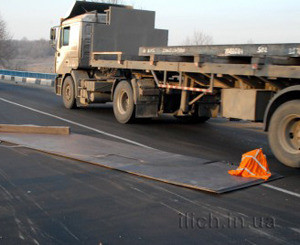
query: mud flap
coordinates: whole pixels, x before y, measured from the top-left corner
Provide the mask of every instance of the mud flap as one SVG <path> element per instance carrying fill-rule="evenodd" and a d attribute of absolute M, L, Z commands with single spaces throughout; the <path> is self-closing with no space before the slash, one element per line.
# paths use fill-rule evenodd
<path fill-rule="evenodd" d="M 160 90 L 155 87 L 155 82 L 151 79 L 135 80 L 135 78 L 132 82 L 133 90 L 134 88 L 134 93 L 136 108 L 135 113 L 136 113 L 135 117 L 138 118 L 149 118 L 158 117 L 159 97 L 159 91 Z"/>

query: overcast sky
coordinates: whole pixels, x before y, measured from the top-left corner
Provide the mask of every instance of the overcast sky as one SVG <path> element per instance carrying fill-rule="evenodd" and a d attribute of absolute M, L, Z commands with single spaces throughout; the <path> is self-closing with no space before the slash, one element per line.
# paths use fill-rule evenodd
<path fill-rule="evenodd" d="M 147 10 L 153 10 L 157 12 L 156 27 L 170 30 L 169 40 L 169 44 L 173 45 L 182 44 L 185 38 L 190 35 L 195 31 L 202 31 L 212 36 L 215 44 L 223 44 L 246 43 L 251 40 L 255 43 L 273 43 L 296 42 L 300 43 L 300 0 L 184 0 L 125 0 L 123 1 L 130 4 L 134 3 L 135 7 Z M 48 40 L 50 27 L 58 24 L 61 17 L 63 18 L 75 0 L 0 0 L 0 13 L 3 19 L 7 22 L 10 32 L 15 40 L 25 37 L 31 40 L 43 38 Z"/>

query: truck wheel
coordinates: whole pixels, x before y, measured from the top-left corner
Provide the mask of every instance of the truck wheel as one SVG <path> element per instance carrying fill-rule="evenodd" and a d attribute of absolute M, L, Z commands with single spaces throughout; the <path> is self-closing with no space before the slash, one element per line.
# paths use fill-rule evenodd
<path fill-rule="evenodd" d="M 181 122 L 185 123 L 189 123 L 193 124 L 200 123 L 198 124 L 204 123 L 210 119 L 210 117 L 206 116 L 199 116 L 198 109 L 198 105 L 192 115 L 188 116 L 184 116 L 178 117 L 176 116 Z"/>
<path fill-rule="evenodd" d="M 71 76 L 67 76 L 65 80 L 63 86 L 62 94 L 64 106 L 68 109 L 74 109 L 78 106 L 76 106 L 75 92 L 74 82 Z"/>
<path fill-rule="evenodd" d="M 294 100 L 285 103 L 278 108 L 274 113 L 272 117 L 270 122 L 269 135 L 269 143 L 273 152 L 277 159 L 289 167 L 300 168 L 300 100 Z"/>
<path fill-rule="evenodd" d="M 197 123 L 204 123 L 210 119 L 210 117 L 206 117 L 202 116 L 203 117 L 198 117 L 195 119 Z"/>
<path fill-rule="evenodd" d="M 200 123 L 198 124 L 204 123 L 210 119 L 210 117 L 206 117 L 202 116 L 200 117 L 196 115 L 191 115 L 193 116 L 189 116 L 183 117 L 185 116 L 177 117 L 176 115 L 176 117 L 180 122 L 185 123 L 195 124 Z"/>
<path fill-rule="evenodd" d="M 198 107 L 199 107 L 197 104 L 195 112 L 192 114 L 191 118 L 191 122 L 196 123 L 204 123 L 210 119 L 210 117 L 208 116 L 200 116 L 199 114 Z"/>
<path fill-rule="evenodd" d="M 121 81 L 117 86 L 114 94 L 113 105 L 114 114 L 116 118 L 120 123 L 124 124 L 129 123 L 133 121 L 135 117 L 134 118 L 135 104 L 134 106 L 133 91 L 131 85 L 126 81 Z"/>

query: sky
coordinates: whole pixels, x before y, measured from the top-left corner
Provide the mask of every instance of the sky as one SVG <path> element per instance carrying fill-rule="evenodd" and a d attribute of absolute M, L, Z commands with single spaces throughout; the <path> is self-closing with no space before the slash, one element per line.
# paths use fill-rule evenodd
<path fill-rule="evenodd" d="M 156 11 L 156 28 L 169 29 L 169 45 L 181 45 L 187 37 L 192 35 L 195 32 L 202 32 L 213 37 L 214 44 L 268 43 L 300 43 L 300 0 L 184 0 L 122 0 L 128 4 L 133 4 L 136 8 Z M 0 14 L 7 23 L 10 32 L 14 39 L 19 39 L 26 38 L 30 40 L 42 39 L 49 39 L 49 31 L 52 26 L 58 25 L 61 17 L 64 17 L 74 2 L 74 0 L 0 0 Z"/>

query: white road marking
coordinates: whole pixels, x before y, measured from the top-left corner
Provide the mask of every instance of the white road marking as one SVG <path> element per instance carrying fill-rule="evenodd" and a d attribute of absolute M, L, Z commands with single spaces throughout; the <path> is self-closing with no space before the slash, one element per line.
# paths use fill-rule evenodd
<path fill-rule="evenodd" d="M 287 190 L 282 188 L 276 187 L 272 185 L 266 184 L 262 184 L 262 186 L 276 190 L 284 193 L 287 194 L 300 198 L 300 194 L 290 191 Z"/>
<path fill-rule="evenodd" d="M 170 206 L 162 202 L 160 202 L 160 204 L 169 209 L 177 213 L 178 214 L 179 214 L 187 218 L 187 219 L 191 219 L 194 220 L 194 218 L 190 218 L 189 216 L 185 214 L 181 211 Z"/>
<path fill-rule="evenodd" d="M 96 129 L 79 123 L 63 118 L 52 114 L 35 109 L 27 106 L 22 105 L 12 101 L 7 100 L 3 98 L 0 98 L 1 101 L 18 106 L 44 115 L 54 118 L 55 118 L 68 123 L 84 128 L 98 133 L 103 135 L 111 137 L 125 142 L 138 146 L 149 149 L 155 149 L 153 148 L 148 146 L 122 137 L 112 134 Z"/>
<path fill-rule="evenodd" d="M 51 117 L 58 119 L 62 121 L 67 122 L 74 125 L 102 134 L 131 144 L 145 148 L 150 149 L 155 149 L 146 145 L 125 138 L 112 134 L 93 128 L 76 122 L 48 113 L 26 106 L 17 103 L 0 97 L 0 100 L 4 102 L 18 106 L 35 112 Z M 277 187 L 267 184 L 261 184 L 265 187 L 273 189 L 299 198 L 300 194 L 290 191 Z"/>

